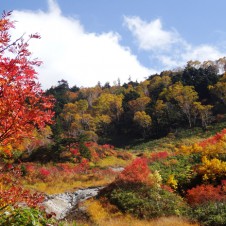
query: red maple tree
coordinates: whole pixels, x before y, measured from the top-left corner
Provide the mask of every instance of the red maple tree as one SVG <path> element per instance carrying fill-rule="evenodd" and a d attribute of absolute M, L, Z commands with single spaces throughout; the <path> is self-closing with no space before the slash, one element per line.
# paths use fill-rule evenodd
<path fill-rule="evenodd" d="M 11 37 L 9 33 L 10 29 L 14 28 L 14 23 L 10 19 L 10 13 L 6 13 L 4 12 L 0 21 L 0 144 L 5 145 L 14 141 L 18 141 L 24 137 L 28 137 L 35 127 L 38 128 L 43 128 L 48 123 L 52 123 L 53 113 L 52 109 L 54 101 L 52 97 L 46 97 L 37 80 L 37 74 L 34 68 L 35 66 L 39 66 L 41 62 L 35 59 L 31 60 L 31 54 L 28 49 L 28 41 L 34 38 L 40 38 L 40 36 L 36 34 L 28 36 L 30 37 L 26 41 L 22 35 L 17 40 L 11 41 Z"/>

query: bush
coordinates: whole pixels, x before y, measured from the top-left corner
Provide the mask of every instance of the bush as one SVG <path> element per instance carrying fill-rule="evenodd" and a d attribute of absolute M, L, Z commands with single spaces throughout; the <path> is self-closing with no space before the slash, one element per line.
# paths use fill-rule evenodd
<path fill-rule="evenodd" d="M 221 201 L 225 200 L 226 202 L 226 194 L 223 190 L 223 187 L 219 185 L 216 187 L 210 184 L 208 185 L 201 184 L 203 185 L 200 185 L 187 191 L 186 197 L 189 204 L 194 205 L 201 204 L 206 202 L 215 201 Z"/>
<path fill-rule="evenodd" d="M 174 156 L 170 156 L 164 159 L 161 159 L 161 161 L 155 161 L 150 164 L 150 168 L 152 172 L 153 171 L 157 170 L 161 174 L 163 181 L 163 183 L 167 183 L 171 177 L 174 177 L 175 181 L 177 181 L 177 191 L 181 191 L 192 185 L 194 186 L 193 183 L 195 183 L 196 178 L 197 174 L 193 170 L 194 163 L 193 156 L 189 156 L 180 154 L 178 154 Z"/>
<path fill-rule="evenodd" d="M 128 184 L 128 187 L 117 187 L 117 185 L 114 186 L 105 193 L 105 195 L 109 200 L 112 204 L 116 205 L 122 212 L 131 214 L 139 218 L 149 219 L 163 216 L 180 215 L 186 215 L 188 208 L 182 198 L 175 194 L 160 188 L 156 187 L 151 187 L 144 185 L 140 184 Z"/>
<path fill-rule="evenodd" d="M 14 208 L 9 206 L 5 209 L 0 209 L 1 216 L 0 217 L 0 226 L 7 226 L 11 225 L 16 226 L 47 226 L 52 220 L 46 218 L 45 213 L 37 209 L 31 208 L 25 207 L 27 208 Z"/>
<path fill-rule="evenodd" d="M 151 173 L 149 169 L 147 164 L 147 160 L 144 158 L 136 158 L 133 162 L 124 169 L 119 175 L 117 179 L 117 183 L 140 183 L 149 184 L 150 180 L 149 175 Z"/>
<path fill-rule="evenodd" d="M 226 224 L 226 203 L 225 201 L 223 202 L 207 202 L 200 205 L 195 206 L 195 208 L 193 208 L 192 213 L 193 218 L 198 220 L 202 225 L 209 226 L 225 226 Z"/>

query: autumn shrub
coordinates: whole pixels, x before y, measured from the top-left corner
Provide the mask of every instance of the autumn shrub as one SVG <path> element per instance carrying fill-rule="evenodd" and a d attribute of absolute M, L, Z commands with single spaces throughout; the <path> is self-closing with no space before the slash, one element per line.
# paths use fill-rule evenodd
<path fill-rule="evenodd" d="M 219 185 L 215 187 L 211 184 L 205 185 L 206 184 L 202 184 L 187 191 L 186 198 L 189 204 L 194 205 L 196 205 L 208 202 L 226 201 L 226 191 L 224 191 L 222 186 L 220 185 Z"/>
<path fill-rule="evenodd" d="M 213 136 L 209 138 L 204 140 L 205 141 L 200 142 L 199 145 L 203 147 L 203 148 L 208 146 L 210 145 L 214 145 L 218 143 L 219 141 L 223 141 L 225 140 L 226 130 L 226 129 L 223 129 L 222 131 Z"/>
<path fill-rule="evenodd" d="M 12 187 L 0 191 L 0 207 L 4 207 L 10 205 L 17 207 L 18 206 L 22 204 L 24 204 L 27 206 L 34 207 L 38 207 L 44 200 L 44 196 L 41 194 L 37 192 L 33 192 L 20 186 L 12 186 Z"/>
<path fill-rule="evenodd" d="M 41 177 L 45 179 L 45 178 L 49 176 L 51 172 L 49 171 L 51 170 L 49 170 L 44 167 L 43 167 L 39 169 L 39 173 L 41 176 Z"/>
<path fill-rule="evenodd" d="M 156 161 L 161 161 L 163 159 L 167 158 L 169 155 L 170 154 L 166 151 L 162 151 L 158 152 L 154 152 L 150 154 L 150 158 L 151 162 Z"/>
<path fill-rule="evenodd" d="M 143 158 L 136 158 L 133 162 L 124 169 L 119 175 L 117 179 L 116 178 L 117 183 L 142 183 L 147 184 L 150 182 L 149 177 L 150 172 L 151 174 L 149 167 L 148 169 L 147 159 Z"/>
<path fill-rule="evenodd" d="M 221 160 L 217 158 L 209 159 L 205 156 L 203 156 L 202 159 L 202 164 L 199 165 L 197 171 L 203 178 L 203 180 L 215 181 L 218 180 L 224 179 L 226 174 L 226 161 L 221 161 Z"/>
<path fill-rule="evenodd" d="M 226 136 L 226 129 L 223 129 L 223 130 L 215 135 L 200 142 L 198 142 L 192 145 L 182 145 L 178 148 L 176 148 L 176 150 L 178 153 L 182 153 L 190 155 L 191 154 L 198 153 L 202 155 L 203 156 L 205 156 L 213 158 L 221 158 L 221 157 L 225 158 L 225 154 Z"/>
<path fill-rule="evenodd" d="M 121 172 L 114 182 L 101 192 L 100 197 L 104 196 L 108 198 L 110 202 L 118 207 L 122 212 L 131 214 L 137 217 L 142 218 L 148 219 L 156 217 L 164 216 L 177 215 L 184 215 L 187 210 L 187 206 L 185 202 L 177 195 L 161 188 L 161 178 L 160 174 L 156 170 L 153 174 L 149 169 L 147 163 L 147 159 L 143 158 L 137 158 Z"/>

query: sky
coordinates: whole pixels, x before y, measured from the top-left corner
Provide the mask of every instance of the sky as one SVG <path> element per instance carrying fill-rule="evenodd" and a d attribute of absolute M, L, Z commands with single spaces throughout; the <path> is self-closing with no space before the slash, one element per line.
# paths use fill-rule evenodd
<path fill-rule="evenodd" d="M 83 87 L 95 86 L 99 82 L 103 85 L 107 82 L 113 84 L 120 79 L 121 83 L 128 82 L 130 78 L 134 81 L 141 81 L 153 74 L 166 70 L 171 70 L 185 66 L 189 60 L 198 60 L 202 62 L 208 60 L 216 60 L 226 55 L 226 0 L 191 0 L 187 1 L 173 0 L 78 0 L 2 0 L 0 4 L 0 11 L 13 11 L 12 15 L 16 28 L 10 31 L 13 41 L 23 34 L 28 35 L 35 33 L 40 33 L 42 39 L 30 41 L 29 48 L 33 57 L 42 60 L 43 64 L 37 70 L 39 80 L 44 90 L 56 85 L 63 79 L 68 81 L 70 87 L 74 86 Z"/>

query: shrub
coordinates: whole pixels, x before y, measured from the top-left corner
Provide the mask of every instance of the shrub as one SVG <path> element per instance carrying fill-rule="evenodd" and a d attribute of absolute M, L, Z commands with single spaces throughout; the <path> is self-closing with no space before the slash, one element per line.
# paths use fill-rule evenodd
<path fill-rule="evenodd" d="M 151 171 L 153 171 L 158 170 L 161 175 L 164 183 L 169 185 L 173 188 L 178 190 L 179 191 L 183 190 L 191 184 L 196 177 L 196 172 L 193 171 L 193 160 L 190 156 L 179 154 L 174 156 L 169 156 L 169 157 L 160 161 L 156 161 L 151 163 L 150 166 Z"/>
<path fill-rule="evenodd" d="M 220 185 L 216 187 L 210 184 L 208 185 L 201 184 L 203 185 L 200 185 L 187 191 L 186 198 L 189 204 L 194 205 L 200 204 L 212 201 L 212 202 L 217 201 L 221 201 L 225 200 L 226 202 L 226 192 L 224 195 L 224 193 L 221 186 Z"/>
<path fill-rule="evenodd" d="M 125 188 L 121 187 L 121 188 L 116 187 L 106 193 L 106 195 L 112 204 L 116 205 L 119 209 L 125 213 L 129 213 L 136 217 L 140 218 L 149 219 L 163 216 L 180 215 L 186 215 L 188 208 L 182 198 L 175 194 L 167 191 L 163 189 L 154 187 L 151 188 L 147 186 L 133 186 Z"/>
<path fill-rule="evenodd" d="M 13 186 L 7 189 L 1 190 L 0 191 L 0 208 L 3 207 L 10 205 L 16 207 L 22 204 L 24 204 L 27 206 L 33 207 L 37 207 L 39 204 L 43 202 L 44 198 L 45 197 L 41 194 L 37 192 L 32 192 L 23 188 L 20 186 Z"/>
<path fill-rule="evenodd" d="M 206 156 L 203 156 L 202 159 L 202 163 L 198 168 L 198 173 L 203 176 L 203 179 L 206 180 L 214 181 L 218 179 L 218 180 L 224 178 L 225 178 L 226 172 L 226 162 L 224 161 L 218 160 L 220 159 L 214 158 L 209 160 Z"/>
<path fill-rule="evenodd" d="M 155 152 L 151 153 L 150 158 L 152 163 L 154 161 L 159 161 L 168 157 L 169 155 L 170 154 L 166 151 L 162 151 L 158 152 Z"/>
<path fill-rule="evenodd" d="M 47 219 L 45 213 L 37 209 L 25 207 L 21 208 L 17 208 L 9 207 L 8 208 L 4 210 L 0 210 L 1 215 L 0 218 L 0 225 L 3 226 L 7 226 L 11 225 L 16 226 L 36 226 L 40 225 L 41 226 L 46 226 L 51 224 L 49 223 L 53 223 L 53 220 Z"/>
<path fill-rule="evenodd" d="M 142 183 L 147 184 L 150 182 L 149 179 L 150 170 L 149 170 L 147 162 L 147 159 L 143 158 L 136 158 L 133 162 L 124 169 L 119 175 L 117 179 L 117 182 L 120 183 Z"/>
<path fill-rule="evenodd" d="M 193 208 L 192 213 L 193 219 L 195 219 L 199 221 L 202 225 L 209 226 L 225 226 L 226 224 L 226 202 L 205 202 L 204 204 L 198 205 Z"/>

